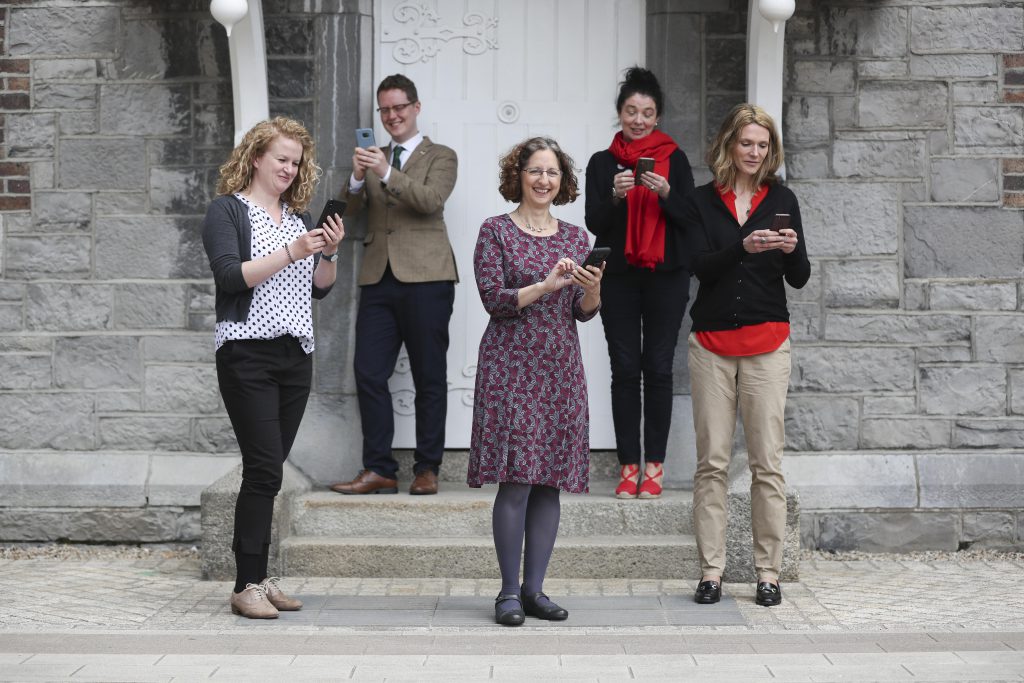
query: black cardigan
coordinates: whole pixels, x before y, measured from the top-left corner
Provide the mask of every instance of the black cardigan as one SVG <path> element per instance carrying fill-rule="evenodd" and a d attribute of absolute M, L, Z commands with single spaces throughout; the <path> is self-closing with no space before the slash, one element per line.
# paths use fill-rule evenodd
<path fill-rule="evenodd" d="M 241 266 L 243 262 L 251 260 L 251 226 L 246 205 L 232 195 L 216 197 L 210 204 L 203 223 L 202 237 L 216 286 L 215 307 L 217 321 L 243 322 L 247 320 L 252 300 L 254 288 L 248 286 L 243 278 Z M 325 297 L 332 287 L 321 288 L 313 284 L 311 297 L 319 299 Z M 307 231 L 312 228 L 312 218 L 308 211 L 300 215 Z M 317 252 L 314 256 L 314 274 L 321 255 Z"/>
<path fill-rule="evenodd" d="M 613 250 L 607 261 L 606 273 L 622 273 L 634 268 L 626 262 L 624 254 L 627 224 L 627 200 L 612 201 L 613 176 L 623 170 L 608 149 L 595 153 L 590 159 L 586 172 L 585 222 L 589 231 L 596 235 L 596 247 L 609 247 Z M 674 270 L 686 267 L 688 262 L 687 249 L 681 226 L 684 197 L 694 189 L 694 182 L 691 168 L 685 153 L 680 149 L 676 149 L 669 158 L 669 176 L 670 192 L 667 199 L 659 199 L 659 204 L 666 220 L 665 237 L 665 260 L 656 266 L 655 271 Z"/>
<path fill-rule="evenodd" d="M 683 222 L 692 254 L 692 272 L 699 280 L 699 288 L 691 311 L 692 331 L 723 330 L 767 322 L 789 322 L 784 282 L 795 288 L 803 288 L 811 273 L 797 199 L 791 189 L 772 183 L 767 194 L 742 227 L 723 201 L 715 185 L 711 182 L 698 188 L 686 198 Z M 799 237 L 797 248 L 788 256 L 778 249 L 751 255 L 743 249 L 742 240 L 753 231 L 769 229 L 776 213 L 790 213 L 790 225 Z"/>

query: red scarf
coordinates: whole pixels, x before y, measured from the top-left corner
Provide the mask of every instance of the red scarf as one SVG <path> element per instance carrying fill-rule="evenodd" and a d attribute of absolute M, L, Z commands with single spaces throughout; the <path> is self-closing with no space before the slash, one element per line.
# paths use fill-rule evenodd
<path fill-rule="evenodd" d="M 639 184 L 627 192 L 627 226 L 625 248 L 625 259 L 632 265 L 653 270 L 658 263 L 664 262 L 665 238 L 665 219 L 660 207 L 657 193 Z M 639 157 L 649 157 L 655 159 L 654 172 L 666 178 L 669 176 L 669 157 L 679 147 L 670 136 L 656 129 L 647 136 L 630 142 L 626 141 L 621 131 L 615 134 L 609 150 L 620 165 L 634 170 Z"/>

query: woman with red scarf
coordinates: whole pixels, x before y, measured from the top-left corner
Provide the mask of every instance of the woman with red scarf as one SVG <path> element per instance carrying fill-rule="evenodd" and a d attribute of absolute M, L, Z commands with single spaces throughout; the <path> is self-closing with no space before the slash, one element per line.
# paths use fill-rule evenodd
<path fill-rule="evenodd" d="M 609 148 L 593 154 L 586 169 L 586 227 L 596 235 L 596 246 L 611 247 L 602 286 L 602 317 L 611 363 L 612 410 L 621 478 L 615 493 L 618 498 L 655 498 L 660 497 L 673 402 L 672 371 L 674 353 L 689 294 L 690 277 L 680 221 L 683 199 L 695 186 L 687 157 L 670 136 L 656 129 L 663 109 L 663 94 L 656 77 L 648 69 L 634 67 L 627 70 L 616 103 L 621 130 L 616 133 Z M 653 170 L 636 171 L 638 163 L 650 165 L 653 159 Z M 640 436 L 641 414 L 644 426 L 643 451 Z M 642 481 L 640 475 L 641 455 L 645 463 Z"/>

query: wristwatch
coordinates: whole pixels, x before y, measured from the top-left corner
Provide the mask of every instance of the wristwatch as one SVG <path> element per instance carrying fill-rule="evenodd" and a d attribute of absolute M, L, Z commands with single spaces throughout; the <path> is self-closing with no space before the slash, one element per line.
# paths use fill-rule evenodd
<path fill-rule="evenodd" d="M 341 252 L 337 251 L 333 254 L 329 255 L 325 254 L 321 254 L 322 259 L 332 263 L 336 262 L 338 259 Z"/>

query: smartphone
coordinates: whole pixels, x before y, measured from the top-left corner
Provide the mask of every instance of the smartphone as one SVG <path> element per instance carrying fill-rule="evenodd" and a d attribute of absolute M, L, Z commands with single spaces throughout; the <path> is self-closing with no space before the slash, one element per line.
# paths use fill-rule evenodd
<path fill-rule="evenodd" d="M 611 252 L 611 249 L 607 247 L 594 247 L 582 265 L 585 267 L 590 266 L 600 267 L 600 264 L 605 261 Z"/>
<path fill-rule="evenodd" d="M 355 132 L 357 146 L 363 148 L 376 147 L 375 136 L 372 128 L 358 128 Z"/>
<path fill-rule="evenodd" d="M 343 200 L 331 199 L 326 202 L 318 221 L 314 226 L 314 228 L 321 228 L 326 222 L 328 216 L 336 214 L 343 217 L 348 204 Z"/>
<path fill-rule="evenodd" d="M 634 174 L 634 178 L 638 181 L 643 172 L 654 172 L 654 158 L 642 157 L 637 160 Z"/>
<path fill-rule="evenodd" d="M 771 225 L 770 230 L 778 232 L 782 229 L 789 228 L 790 224 L 790 214 L 775 214 Z"/>

